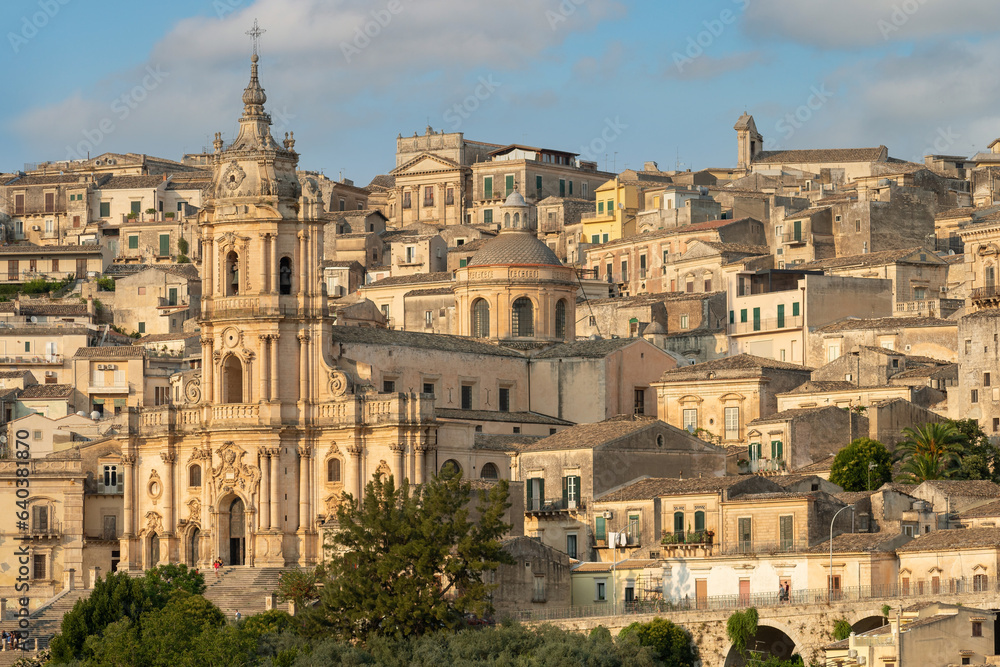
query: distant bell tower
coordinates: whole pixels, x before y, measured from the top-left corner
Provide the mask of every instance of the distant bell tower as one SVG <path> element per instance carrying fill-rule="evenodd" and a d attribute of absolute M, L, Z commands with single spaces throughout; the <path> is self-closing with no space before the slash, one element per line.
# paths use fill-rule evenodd
<path fill-rule="evenodd" d="M 738 145 L 738 168 L 745 173 L 749 173 L 753 158 L 763 150 L 763 138 L 756 127 L 752 116 L 744 112 L 739 118 L 734 127 L 737 133 Z"/>

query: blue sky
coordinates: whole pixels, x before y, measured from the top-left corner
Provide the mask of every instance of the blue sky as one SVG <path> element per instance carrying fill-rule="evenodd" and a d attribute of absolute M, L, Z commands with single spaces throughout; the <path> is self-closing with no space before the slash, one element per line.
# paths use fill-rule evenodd
<path fill-rule="evenodd" d="M 142 152 L 174 159 L 209 146 L 216 130 L 232 138 L 248 76 L 249 38 L 244 34 L 256 17 L 266 31 L 261 41 L 261 77 L 278 138 L 294 130 L 302 167 L 364 183 L 394 167 L 395 137 L 433 128 L 464 132 L 467 138 L 497 143 L 518 142 L 580 152 L 617 171 L 655 159 L 663 169 L 735 165 L 736 147 L 733 124 L 744 108 L 753 114 L 769 148 L 813 148 L 888 145 L 892 156 L 919 161 L 927 152 L 970 155 L 1000 135 L 1000 4 L 991 0 L 734 0 L 506 0 L 502 3 L 465 0 L 173 0 L 159 3 L 80 0 L 5 0 L 0 6 L 0 64 L 5 74 L 0 117 L 0 171 L 14 171 L 29 163 L 105 152 Z"/>

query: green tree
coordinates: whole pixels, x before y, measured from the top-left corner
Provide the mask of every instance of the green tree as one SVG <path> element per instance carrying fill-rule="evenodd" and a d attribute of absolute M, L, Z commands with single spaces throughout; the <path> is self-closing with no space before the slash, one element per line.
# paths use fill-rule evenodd
<path fill-rule="evenodd" d="M 460 629 L 465 614 L 485 615 L 491 612 L 488 596 L 493 587 L 482 580 L 485 573 L 513 560 L 502 548 L 500 539 L 509 527 L 502 519 L 510 504 L 505 480 L 478 494 L 478 521 L 470 521 L 471 485 L 462 481 L 460 471 L 445 471 L 415 490 L 405 481 L 397 488 L 392 477 L 378 476 L 365 486 L 364 500 L 360 507 L 348 494 L 338 510 L 339 531 L 331 535 L 332 549 L 343 554 L 331 561 L 319 605 L 308 615 L 312 631 L 328 631 L 343 639 L 364 640 L 374 635 L 418 636 L 435 629 Z"/>
<path fill-rule="evenodd" d="M 833 638 L 838 641 L 848 638 L 853 630 L 851 624 L 845 619 L 838 619 L 835 623 L 833 631 Z"/>
<path fill-rule="evenodd" d="M 946 422 L 956 428 L 962 435 L 964 440 L 960 466 L 958 471 L 954 474 L 953 479 L 986 480 L 1000 483 L 1000 449 L 991 444 L 988 437 L 975 419 L 965 419 L 963 420 L 950 420 Z"/>
<path fill-rule="evenodd" d="M 759 614 L 755 607 L 750 607 L 745 610 L 735 612 L 728 618 L 726 626 L 726 634 L 733 647 L 744 660 L 748 659 L 750 641 L 757 634 L 758 628 Z"/>
<path fill-rule="evenodd" d="M 60 633 L 51 640 L 52 661 L 57 664 L 93 656 L 94 649 L 102 644 L 101 638 L 109 626 L 116 624 L 114 629 L 116 645 L 127 647 L 138 641 L 143 613 L 165 607 L 174 591 L 181 590 L 191 594 L 200 594 L 205 588 L 203 577 L 183 565 L 167 565 L 149 570 L 144 577 L 134 578 L 123 572 L 111 574 L 97 581 L 90 596 L 75 603 L 74 609 L 63 617 Z"/>
<path fill-rule="evenodd" d="M 634 622 L 620 632 L 619 637 L 627 637 L 633 634 L 638 640 L 640 645 L 650 647 L 655 653 L 657 658 L 667 667 L 692 667 L 697 659 L 696 651 L 689 633 L 681 627 L 666 619 L 656 618 L 647 623 Z"/>
<path fill-rule="evenodd" d="M 304 570 L 293 569 L 284 571 L 279 578 L 279 584 L 276 593 L 281 601 L 294 601 L 297 607 L 301 608 L 306 601 L 316 599 L 319 594 L 319 584 L 323 579 L 326 573 L 322 564 L 311 570 Z"/>
<path fill-rule="evenodd" d="M 916 428 L 906 428 L 902 430 L 907 439 L 898 444 L 895 451 L 895 457 L 902 463 L 897 481 L 908 484 L 918 484 L 926 480 L 950 479 L 959 471 L 963 452 L 964 435 L 954 426 L 947 423 L 928 422 Z"/>
<path fill-rule="evenodd" d="M 870 481 L 871 489 L 877 489 L 887 482 L 891 481 L 892 469 L 892 456 L 883 443 L 867 438 L 858 438 L 837 453 L 831 466 L 830 481 L 842 487 L 845 491 L 852 492 L 868 490 Z M 870 463 L 876 464 L 869 470 Z"/>

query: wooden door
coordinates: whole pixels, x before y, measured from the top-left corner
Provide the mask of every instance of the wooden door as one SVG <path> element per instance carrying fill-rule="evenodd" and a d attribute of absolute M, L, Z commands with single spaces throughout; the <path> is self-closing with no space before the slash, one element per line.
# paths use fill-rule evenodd
<path fill-rule="evenodd" d="M 740 606 L 746 606 L 750 604 L 750 579 L 741 579 L 739 582 L 739 602 Z"/>
<path fill-rule="evenodd" d="M 707 579 L 696 579 L 695 583 L 696 593 L 696 605 L 698 609 L 704 609 L 708 607 L 707 592 Z"/>

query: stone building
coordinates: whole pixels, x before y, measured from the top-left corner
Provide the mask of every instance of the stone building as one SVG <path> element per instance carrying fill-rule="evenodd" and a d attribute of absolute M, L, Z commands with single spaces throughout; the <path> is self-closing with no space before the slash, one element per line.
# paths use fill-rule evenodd
<path fill-rule="evenodd" d="M 593 201 L 578 196 L 570 197 L 549 196 L 537 202 L 538 238 L 553 250 L 562 261 L 568 264 L 577 264 L 581 259 L 580 252 L 583 214 L 593 210 Z"/>
<path fill-rule="evenodd" d="M 828 275 L 889 279 L 893 282 L 892 307 L 894 315 L 901 317 L 918 317 L 922 316 L 946 318 L 964 305 L 964 301 L 946 298 L 948 291 L 948 263 L 931 250 L 921 247 L 915 247 L 819 260 L 796 266 L 800 270 L 819 270 Z"/>
<path fill-rule="evenodd" d="M 195 267 L 190 264 L 176 265 L 156 265 L 117 280 L 115 285 L 113 315 L 115 324 L 128 332 L 134 331 L 140 334 L 170 334 L 182 332 L 186 321 L 198 318 L 201 305 L 201 280 Z"/>
<path fill-rule="evenodd" d="M 491 578 L 498 587 L 491 593 L 491 601 L 499 618 L 503 618 L 507 613 L 522 611 L 526 609 L 569 607 L 572 601 L 570 575 L 570 559 L 564 552 L 545 545 L 537 540 L 523 536 L 506 538 L 503 542 L 503 549 L 514 559 L 514 564 L 501 564 Z"/>
<path fill-rule="evenodd" d="M 810 331 L 808 339 L 809 348 L 808 357 L 818 363 L 827 363 L 862 346 L 880 347 L 901 352 L 907 355 L 917 355 L 952 362 L 958 359 L 958 325 L 957 321 L 930 317 L 893 317 L 875 318 L 859 317 L 855 315 L 844 318 L 819 327 Z"/>
<path fill-rule="evenodd" d="M 658 398 L 657 414 L 663 421 L 694 433 L 703 433 L 715 441 L 727 445 L 746 445 L 747 425 L 754 420 L 771 415 L 778 411 L 777 394 L 791 390 L 809 380 L 811 370 L 800 365 L 744 354 L 732 356 L 666 371 L 655 385 Z"/>
<path fill-rule="evenodd" d="M 0 246 L 0 282 L 11 283 L 21 283 L 36 279 L 59 281 L 67 278 L 82 279 L 100 276 L 111 261 L 110 251 L 106 248 L 95 244 L 79 245 L 54 245 L 40 246 L 26 243 Z M 2 271 L 5 264 L 6 272 Z"/>

